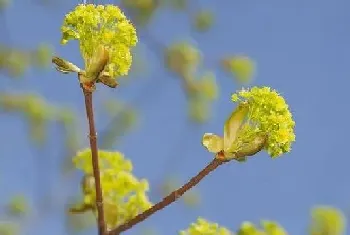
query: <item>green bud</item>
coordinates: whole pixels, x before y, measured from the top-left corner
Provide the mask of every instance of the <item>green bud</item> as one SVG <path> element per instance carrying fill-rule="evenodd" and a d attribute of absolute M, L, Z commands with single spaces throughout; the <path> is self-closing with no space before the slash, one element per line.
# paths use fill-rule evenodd
<path fill-rule="evenodd" d="M 72 63 L 68 61 L 58 57 L 54 56 L 52 59 L 52 64 L 53 62 L 56 66 L 56 70 L 57 70 L 62 73 L 67 74 L 71 72 L 75 72 L 77 73 L 81 71 L 81 69 Z"/>

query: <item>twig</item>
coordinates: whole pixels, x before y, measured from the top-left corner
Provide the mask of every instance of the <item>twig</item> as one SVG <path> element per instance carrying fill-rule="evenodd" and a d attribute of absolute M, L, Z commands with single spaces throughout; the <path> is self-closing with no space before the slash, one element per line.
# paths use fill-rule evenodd
<path fill-rule="evenodd" d="M 196 185 L 206 176 L 226 161 L 221 160 L 218 157 L 213 160 L 202 170 L 195 176 L 188 181 L 188 182 L 178 189 L 174 191 L 167 196 L 163 198 L 163 200 L 154 205 L 149 209 L 138 215 L 129 221 L 121 225 L 115 229 L 110 231 L 107 235 L 119 235 L 120 233 L 129 229 L 135 225 L 143 221 L 152 215 L 156 212 L 164 208 L 174 202 L 180 197 L 187 191 Z"/>
<path fill-rule="evenodd" d="M 105 235 L 105 225 L 104 216 L 103 203 L 102 190 L 100 180 L 100 173 L 99 169 L 98 156 L 97 139 L 94 121 L 93 111 L 92 98 L 92 92 L 88 91 L 81 86 L 84 95 L 85 101 L 86 112 L 89 124 L 89 135 L 90 145 L 92 157 L 92 161 L 93 173 L 95 181 L 96 201 L 97 212 L 97 217 L 99 235 Z"/>

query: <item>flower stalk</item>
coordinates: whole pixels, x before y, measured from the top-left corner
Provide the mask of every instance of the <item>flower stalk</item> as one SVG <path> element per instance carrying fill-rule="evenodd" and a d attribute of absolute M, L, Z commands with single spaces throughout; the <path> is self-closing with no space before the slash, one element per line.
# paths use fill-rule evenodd
<path fill-rule="evenodd" d="M 86 113 L 89 125 L 89 138 L 92 158 L 93 176 L 94 174 L 95 184 L 96 199 L 97 217 L 99 235 L 105 235 L 105 224 L 104 213 L 103 202 L 102 189 L 100 179 L 100 171 L 98 159 L 98 155 L 97 138 L 94 120 L 93 108 L 92 93 L 81 86 L 84 96 L 85 101 Z"/>

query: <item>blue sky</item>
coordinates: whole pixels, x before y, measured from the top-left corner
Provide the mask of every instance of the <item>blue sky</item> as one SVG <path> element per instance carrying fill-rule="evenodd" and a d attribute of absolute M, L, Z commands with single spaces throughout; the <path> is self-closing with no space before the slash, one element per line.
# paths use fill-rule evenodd
<path fill-rule="evenodd" d="M 124 234 L 139 234 L 139 230 L 148 225 L 157 226 L 162 234 L 176 234 L 177 230 L 185 228 L 199 216 L 219 223 L 234 230 L 245 220 L 257 222 L 261 219 L 271 219 L 279 221 L 291 234 L 305 234 L 312 207 L 319 204 L 335 206 L 347 212 L 350 207 L 350 188 L 347 180 L 350 176 L 350 159 L 347 153 L 348 145 L 350 110 L 348 104 L 350 69 L 350 28 L 350 2 L 343 0 L 306 0 L 283 1 L 271 0 L 199 1 L 195 4 L 213 9 L 216 16 L 215 26 L 208 33 L 202 34 L 191 31 L 187 14 L 165 10 L 156 13 L 149 28 L 149 33 L 166 45 L 181 39 L 189 39 L 196 42 L 203 54 L 206 68 L 215 70 L 221 91 L 213 109 L 213 119 L 202 127 L 190 124 L 186 112 L 187 104 L 178 79 L 164 68 L 161 55 L 148 46 L 149 40 L 140 29 L 140 47 L 144 52 L 150 67 L 146 75 L 135 79 L 128 84 L 115 90 L 101 87 L 97 92 L 101 98 L 107 94 L 131 103 L 140 110 L 140 129 L 124 137 L 122 143 L 113 149 L 121 151 L 133 161 L 136 175 L 150 180 L 151 187 L 160 181 L 168 171 L 181 175 L 182 180 L 188 179 L 203 167 L 212 157 L 199 143 L 204 132 L 222 133 L 224 120 L 234 108 L 229 95 L 240 88 L 229 76 L 218 68 L 218 62 L 223 55 L 244 53 L 257 62 L 257 77 L 252 85 L 266 85 L 275 88 L 285 97 L 291 108 L 296 122 L 296 142 L 291 153 L 275 160 L 270 159 L 266 153 L 261 153 L 245 164 L 231 163 L 216 171 L 199 184 L 198 188 L 202 194 L 203 205 L 199 209 L 189 210 L 179 203 L 173 204 Z M 59 175 L 60 153 L 62 138 L 57 127 L 50 129 L 49 145 L 43 150 L 35 150 L 28 141 L 25 122 L 15 115 L 1 115 L 0 182 L 1 187 L 0 200 L 2 204 L 16 192 L 24 192 L 34 204 L 39 200 L 37 177 L 42 177 L 46 183 L 43 190 L 53 190 L 59 188 L 72 194 L 79 179 L 67 181 L 62 184 L 55 183 Z M 2 17 L 7 22 L 0 27 L 8 33 L 1 36 L 2 42 L 25 48 L 33 48 L 43 41 L 53 44 L 57 54 L 80 65 L 82 64 L 76 42 L 63 47 L 59 44 L 60 36 L 59 28 L 65 13 L 72 9 L 79 1 L 59 1 L 50 7 L 44 7 L 32 0 L 15 1 Z M 29 71 L 23 81 L 14 81 L 1 77 L 2 90 L 30 91 L 37 92 L 53 103 L 76 108 L 85 124 L 83 100 L 74 76 L 63 76 L 53 69 L 44 72 L 33 70 Z M 63 227 L 63 207 L 56 206 L 53 211 L 34 223 L 30 222 L 22 234 L 45 235 L 49 229 L 51 235 L 65 234 Z M 98 130 L 105 128 L 106 122 L 101 119 L 97 121 Z M 102 0 L 98 3 L 112 3 L 112 1 Z M 81 139 L 86 147 L 87 140 Z M 35 165 L 40 160 L 41 166 Z"/>

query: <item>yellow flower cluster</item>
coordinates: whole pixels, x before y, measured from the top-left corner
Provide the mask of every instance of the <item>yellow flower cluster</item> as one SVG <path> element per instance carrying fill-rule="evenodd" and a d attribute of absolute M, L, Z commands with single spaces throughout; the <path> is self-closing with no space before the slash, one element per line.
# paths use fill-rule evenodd
<path fill-rule="evenodd" d="M 28 201 L 28 200 L 24 195 L 18 194 L 20 195 L 15 195 L 15 196 L 11 198 L 11 200 L 7 206 L 8 212 L 12 215 L 16 216 L 27 215 L 30 211 L 30 207 Z"/>
<path fill-rule="evenodd" d="M 260 229 L 255 227 L 254 224 L 253 224 L 249 222 L 244 222 L 241 226 L 241 227 L 237 233 L 237 235 L 288 235 L 286 231 L 280 226 L 276 223 L 272 221 L 262 221 L 261 223 L 263 230 Z"/>
<path fill-rule="evenodd" d="M 21 234 L 19 233 L 23 231 L 21 231 L 20 228 L 18 224 L 13 222 L 7 222 L 1 221 L 0 224 L 0 234 L 3 235 L 14 235 Z"/>
<path fill-rule="evenodd" d="M 251 156 L 265 148 L 272 157 L 276 157 L 291 150 L 291 143 L 295 141 L 294 127 L 295 123 L 284 99 L 274 90 L 268 87 L 254 87 L 249 90 L 242 90 L 232 95 L 232 100 L 239 103 L 238 107 L 232 113 L 224 125 L 224 133 L 223 137 L 210 133 L 205 133 L 202 140 L 202 144 L 209 152 L 216 153 L 218 158 L 228 161 L 234 159 L 240 161 L 246 160 L 246 157 Z"/>
<path fill-rule="evenodd" d="M 208 10 L 201 10 L 197 13 L 196 14 L 194 20 L 194 25 L 197 30 L 201 32 L 204 32 L 210 29 L 212 26 L 214 22 L 214 15 L 212 11 Z"/>
<path fill-rule="evenodd" d="M 295 140 L 294 128 L 295 124 L 288 106 L 283 97 L 279 95 L 276 91 L 268 87 L 254 87 L 249 90 L 242 90 L 232 95 L 232 101 L 237 102 L 241 104 L 246 103 L 249 108 L 247 115 L 247 120 L 243 125 L 239 132 L 238 136 L 241 140 L 234 141 L 238 144 L 251 136 L 262 134 L 267 136 L 267 140 L 265 146 L 265 148 L 272 157 L 276 157 L 291 150 L 291 145 Z"/>
<path fill-rule="evenodd" d="M 110 77 L 114 77 L 126 75 L 131 67 L 132 57 L 130 50 L 131 47 L 135 46 L 138 40 L 135 29 L 120 9 L 114 5 L 108 5 L 80 4 L 72 11 L 66 15 L 61 29 L 62 33 L 62 44 L 66 44 L 70 40 L 78 40 L 80 45 L 80 50 L 85 63 L 86 72 L 94 63 L 93 57 L 97 49 L 102 46 L 109 52 L 109 61 L 105 68 L 104 72 L 108 72 Z"/>
<path fill-rule="evenodd" d="M 318 207 L 312 210 L 312 222 L 310 228 L 310 235 L 343 235 L 345 231 L 345 226 L 346 222 L 344 216 L 342 212 L 335 208 L 323 206 L 322 207 Z"/>
<path fill-rule="evenodd" d="M 213 223 L 206 220 L 202 218 L 198 218 L 196 223 L 192 223 L 188 229 L 179 232 L 179 235 L 234 235 L 232 234 L 241 235 L 288 235 L 286 231 L 279 225 L 275 222 L 271 221 L 261 221 L 261 225 L 262 229 L 255 227 L 255 225 L 249 222 L 244 222 L 236 233 L 231 232 L 231 231 L 224 227 L 219 226 L 217 223 Z"/>
<path fill-rule="evenodd" d="M 207 72 L 198 80 L 199 88 L 197 89 L 201 90 L 205 98 L 209 99 L 210 101 L 215 100 L 218 96 L 219 91 L 218 90 L 218 86 L 216 82 L 216 78 L 214 73 L 212 72 Z"/>
<path fill-rule="evenodd" d="M 192 223 L 188 229 L 179 232 L 179 235 L 232 235 L 234 234 L 224 227 L 220 227 L 217 223 L 213 223 L 206 220 L 202 218 L 198 218 L 196 222 L 197 223 Z"/>
<path fill-rule="evenodd" d="M 148 183 L 145 179 L 139 180 L 132 174 L 132 163 L 128 160 L 119 152 L 98 151 L 101 176 L 101 184 L 103 193 L 105 216 L 106 223 L 109 230 L 118 226 L 126 222 L 152 206 L 152 205 L 147 196 L 148 187 Z M 95 210 L 95 195 L 94 180 L 92 176 L 91 149 L 85 149 L 77 154 L 73 159 L 73 162 L 77 168 L 83 171 L 85 175 L 82 185 L 82 189 L 84 196 L 84 203 L 85 207 L 91 207 Z"/>

